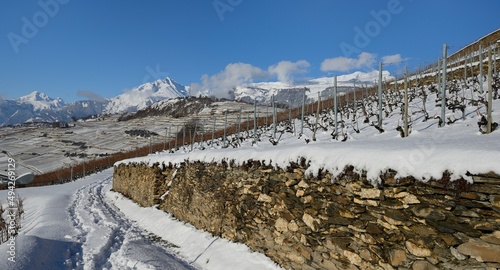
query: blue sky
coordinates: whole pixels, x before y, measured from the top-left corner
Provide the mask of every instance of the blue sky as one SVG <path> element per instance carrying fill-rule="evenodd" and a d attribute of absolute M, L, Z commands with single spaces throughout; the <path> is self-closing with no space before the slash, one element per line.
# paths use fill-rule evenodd
<path fill-rule="evenodd" d="M 434 62 L 441 54 L 442 44 L 446 42 L 452 52 L 500 27 L 500 1 L 414 0 L 350 1 L 318 0 L 150 0 L 143 1 L 121 0 L 52 0 L 30 1 L 5 0 L 0 2 L 0 97 L 13 99 L 36 90 L 70 101 L 86 98 L 76 94 L 80 91 L 89 91 L 107 98 L 121 94 L 125 90 L 167 75 L 183 85 L 197 84 L 202 87 L 227 87 L 235 83 L 265 80 L 284 80 L 290 82 L 309 78 L 348 73 L 358 70 L 367 71 L 377 67 L 377 63 L 389 55 L 389 60 L 404 60 L 399 65 L 395 64 L 385 67 L 394 74 L 407 65 L 412 68 Z"/>

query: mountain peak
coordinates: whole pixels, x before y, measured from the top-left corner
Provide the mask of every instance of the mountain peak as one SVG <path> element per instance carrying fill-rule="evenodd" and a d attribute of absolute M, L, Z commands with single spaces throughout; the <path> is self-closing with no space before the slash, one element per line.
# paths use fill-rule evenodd
<path fill-rule="evenodd" d="M 21 97 L 20 96 L 19 101 L 49 101 L 52 99 L 47 95 L 38 91 L 34 91 L 29 94 Z"/>
<path fill-rule="evenodd" d="M 23 104 L 27 104 L 32 105 L 35 111 L 47 109 L 56 109 L 60 108 L 65 105 L 63 100 L 60 98 L 55 99 L 51 98 L 47 95 L 44 93 L 38 91 L 34 91 L 29 94 L 21 97 L 17 100 L 18 103 Z"/>
<path fill-rule="evenodd" d="M 120 95 L 110 99 L 105 110 L 106 113 L 116 113 L 131 112 L 146 108 L 148 106 L 160 100 L 182 97 L 187 95 L 186 87 L 176 82 L 168 77 L 151 82 L 145 83 L 135 88 L 131 89 Z"/>
<path fill-rule="evenodd" d="M 186 87 L 182 85 L 176 82 L 176 81 L 169 77 L 165 77 L 165 78 L 156 80 L 151 82 L 148 82 L 137 87 L 139 89 L 146 89 L 151 87 L 152 86 L 156 88 L 161 88 L 161 86 L 169 87 L 177 89 L 183 91 L 181 90 L 185 88 Z"/>

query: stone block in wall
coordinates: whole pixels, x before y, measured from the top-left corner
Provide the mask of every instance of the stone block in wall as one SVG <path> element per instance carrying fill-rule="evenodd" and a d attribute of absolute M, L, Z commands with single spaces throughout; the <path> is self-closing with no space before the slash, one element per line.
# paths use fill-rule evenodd
<path fill-rule="evenodd" d="M 482 262 L 491 262 L 500 263 L 500 245 L 486 242 L 479 239 L 469 239 L 469 241 L 465 243 L 458 246 L 457 250 L 461 253 L 472 257 Z"/>

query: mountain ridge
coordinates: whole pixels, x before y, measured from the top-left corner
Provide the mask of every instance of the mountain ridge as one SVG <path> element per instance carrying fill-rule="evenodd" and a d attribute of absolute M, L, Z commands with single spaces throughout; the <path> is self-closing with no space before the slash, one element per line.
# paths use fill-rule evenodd
<path fill-rule="evenodd" d="M 154 105 L 167 100 L 188 96 L 188 87 L 178 83 L 169 76 L 155 81 L 142 84 L 114 97 L 103 100 L 83 100 L 67 103 L 60 98 L 52 98 L 42 92 L 36 91 L 15 100 L 0 99 L 0 126 L 39 122 L 69 122 L 75 119 L 83 118 L 94 115 L 107 114 L 123 114 L 134 113 L 150 108 L 154 111 Z M 259 82 L 236 86 L 229 94 L 234 101 L 250 102 L 257 101 L 258 104 L 270 104 L 272 97 L 278 103 L 293 107 L 298 105 L 297 102 L 302 99 L 305 87 L 309 90 L 305 93 L 309 100 L 315 100 L 320 92 L 322 97 L 332 94 L 327 90 L 333 86 L 333 77 L 319 77 L 295 83 L 271 82 Z M 356 86 L 373 85 L 378 76 L 378 71 L 374 70 L 369 72 L 355 72 L 337 77 L 339 91 L 349 91 Z M 387 71 L 383 71 L 383 78 L 387 80 L 394 79 Z"/>
<path fill-rule="evenodd" d="M 55 98 L 51 98 L 46 94 L 38 91 L 34 91 L 29 94 L 13 100 L 3 99 L 0 98 L 0 126 L 17 125 L 19 124 L 43 122 L 49 123 L 58 122 L 68 122 L 75 119 L 87 117 L 92 115 L 134 112 L 145 108 L 160 100 L 186 96 L 187 92 L 186 87 L 174 81 L 173 79 L 168 77 L 143 84 L 128 91 L 120 95 L 100 101 L 96 100 L 83 100 L 67 103 L 59 97 Z"/>

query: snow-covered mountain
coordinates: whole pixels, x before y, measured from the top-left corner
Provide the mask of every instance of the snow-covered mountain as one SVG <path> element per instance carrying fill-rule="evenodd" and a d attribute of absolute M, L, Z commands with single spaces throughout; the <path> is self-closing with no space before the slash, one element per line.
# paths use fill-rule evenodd
<path fill-rule="evenodd" d="M 34 92 L 16 100 L 10 100 L 0 99 L 0 126 L 42 122 L 50 123 L 55 122 L 67 122 L 72 120 L 72 118 L 82 118 L 90 115 L 101 114 L 106 103 L 105 102 L 91 101 L 79 101 L 72 103 L 65 103 L 62 99 L 58 98 L 54 99 L 47 96 L 46 94 L 38 92 Z"/>
<path fill-rule="evenodd" d="M 168 78 L 146 83 L 138 87 L 132 89 L 120 95 L 110 99 L 104 110 L 105 113 L 114 113 L 135 112 L 139 110 L 144 109 L 152 104 L 161 100 L 187 96 L 187 92 L 186 87 L 167 77 Z"/>
<path fill-rule="evenodd" d="M 16 100 L 10 100 L 0 99 L 0 126 L 30 122 L 49 122 L 66 121 L 67 119 L 65 114 L 60 112 L 66 105 L 62 99 L 58 98 L 54 99 L 47 96 L 46 94 L 35 91 Z"/>
<path fill-rule="evenodd" d="M 236 87 L 232 93 L 230 93 L 231 97 L 237 100 L 249 102 L 255 100 L 260 103 L 269 103 L 273 95 L 278 103 L 283 103 L 295 105 L 294 102 L 298 102 L 302 100 L 304 88 L 310 90 L 306 92 L 307 98 L 315 100 L 320 92 L 323 97 L 331 95 L 330 90 L 334 84 L 334 77 L 321 77 L 291 84 L 280 82 L 265 82 L 253 83 Z M 337 76 L 337 84 L 340 91 L 348 91 L 353 88 L 367 85 L 372 86 L 378 80 L 379 72 L 375 70 L 370 72 L 356 72 L 349 74 Z M 383 71 L 382 74 L 383 79 L 388 81 L 394 79 L 388 71 Z"/>
<path fill-rule="evenodd" d="M 72 103 L 71 103 L 64 108 L 65 113 L 68 115 L 72 118 L 83 118 L 92 115 L 98 115 L 103 113 L 105 106 L 109 103 L 106 101 L 85 100 L 83 101 L 79 101 Z"/>
<path fill-rule="evenodd" d="M 37 91 L 33 91 L 33 92 L 25 96 L 21 97 L 17 100 L 19 104 L 25 104 L 33 106 L 33 111 L 50 110 L 56 110 L 60 109 L 65 106 L 65 102 L 59 97 L 55 99 L 51 98 L 45 94 Z"/>
<path fill-rule="evenodd" d="M 187 94 L 186 87 L 167 77 L 168 78 L 146 83 L 130 90 L 121 95 L 103 101 L 87 100 L 70 103 L 66 103 L 60 98 L 52 98 L 43 93 L 36 91 L 15 100 L 8 100 L 0 98 L 0 126 L 11 125 L 33 122 L 67 122 L 75 118 L 81 118 L 93 115 L 107 113 L 117 113 L 134 112 L 147 107 L 157 101 L 186 96 Z"/>

